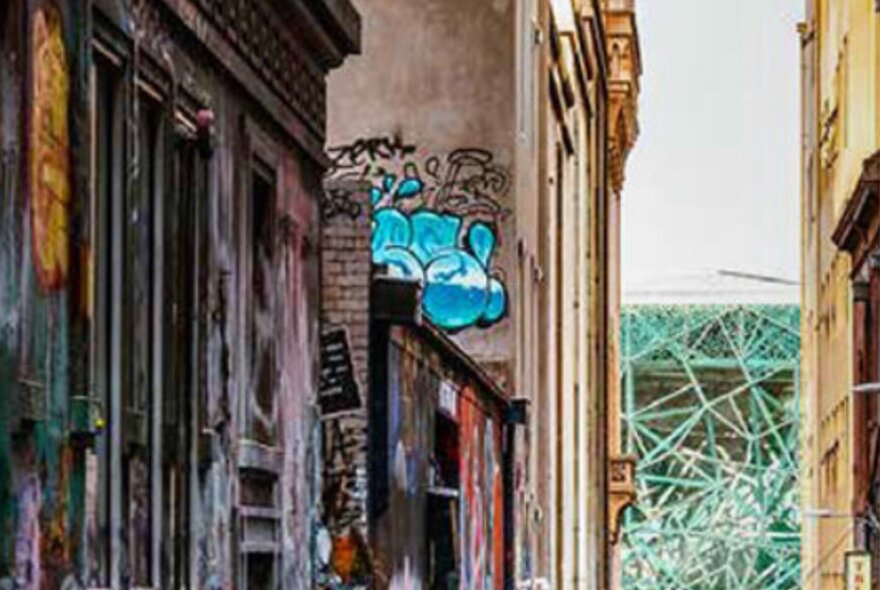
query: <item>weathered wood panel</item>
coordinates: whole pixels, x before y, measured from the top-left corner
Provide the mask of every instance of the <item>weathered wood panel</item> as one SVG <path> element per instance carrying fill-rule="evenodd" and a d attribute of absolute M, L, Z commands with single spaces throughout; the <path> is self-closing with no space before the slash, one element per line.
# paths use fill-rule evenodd
<path fill-rule="evenodd" d="M 0 6 L 0 439 L 0 587 L 35 588 L 155 586 L 305 588 L 311 584 L 319 432 L 316 412 L 318 292 L 318 200 L 323 169 L 324 76 L 358 43 L 345 32 L 359 29 L 347 2 L 303 6 L 264 0 L 234 2 L 13 0 Z M 258 191 L 252 181 L 256 154 L 270 150 L 268 184 Z M 268 353 L 256 365 L 250 352 L 255 342 Z M 252 481 L 270 482 L 268 496 L 247 486 Z M 255 409 L 260 428 L 248 428 Z"/>

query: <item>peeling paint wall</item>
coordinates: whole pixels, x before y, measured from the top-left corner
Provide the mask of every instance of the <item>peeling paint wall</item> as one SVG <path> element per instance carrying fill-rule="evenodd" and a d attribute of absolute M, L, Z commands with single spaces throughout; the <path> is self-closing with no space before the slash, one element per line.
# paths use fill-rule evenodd
<path fill-rule="evenodd" d="M 356 29 L 357 15 L 338 2 L 310 26 L 328 28 L 328 43 L 312 45 L 316 32 L 289 28 L 282 23 L 303 21 L 302 8 L 261 0 L 209 2 L 11 0 L 0 5 L 0 394 L 0 588 L 163 587 L 304 589 L 312 584 L 321 425 L 318 407 L 319 235 L 326 75 L 356 43 L 338 31 Z M 351 22 L 329 24 L 338 12 Z"/>
<path fill-rule="evenodd" d="M 0 90 L 0 267 L 3 271 L 0 277 L 0 587 L 33 588 L 63 588 L 74 576 L 79 548 L 82 474 L 75 469 L 79 459 L 68 437 L 69 386 L 74 377 L 71 334 L 77 298 L 67 238 L 74 178 L 69 172 L 74 159 L 71 139 L 80 128 L 78 121 L 67 116 L 70 96 L 77 84 L 76 36 L 73 25 L 76 9 L 44 2 L 12 1 L 0 8 Z"/>

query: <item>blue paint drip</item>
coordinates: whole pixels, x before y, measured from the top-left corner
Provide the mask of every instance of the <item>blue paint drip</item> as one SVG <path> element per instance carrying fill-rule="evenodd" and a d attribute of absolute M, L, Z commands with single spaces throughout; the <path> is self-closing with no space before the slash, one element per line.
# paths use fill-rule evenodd
<path fill-rule="evenodd" d="M 468 242 L 471 250 L 480 262 L 484 268 L 488 268 L 496 245 L 495 236 L 491 228 L 484 223 L 480 222 L 475 222 L 470 228 L 468 235 Z"/>
<path fill-rule="evenodd" d="M 421 180 L 417 178 L 406 178 L 400 182 L 395 193 L 395 199 L 410 199 L 422 193 L 423 189 L 423 184 Z"/>

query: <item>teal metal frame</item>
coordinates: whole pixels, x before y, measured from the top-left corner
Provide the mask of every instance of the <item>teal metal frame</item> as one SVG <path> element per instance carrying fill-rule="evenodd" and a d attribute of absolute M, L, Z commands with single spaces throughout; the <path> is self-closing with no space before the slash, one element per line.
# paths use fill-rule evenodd
<path fill-rule="evenodd" d="M 800 310 L 797 306 L 747 305 L 675 306 L 644 305 L 624 307 L 621 320 L 622 427 L 624 451 L 638 457 L 636 481 L 639 501 L 624 517 L 622 532 L 622 587 L 626 590 L 784 590 L 798 588 L 800 577 L 800 531 L 798 483 Z"/>

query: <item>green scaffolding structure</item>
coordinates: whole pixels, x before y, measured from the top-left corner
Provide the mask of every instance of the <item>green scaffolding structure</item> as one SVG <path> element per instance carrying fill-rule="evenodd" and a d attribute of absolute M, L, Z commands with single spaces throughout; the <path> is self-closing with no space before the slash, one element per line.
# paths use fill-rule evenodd
<path fill-rule="evenodd" d="M 625 307 L 622 317 L 622 392 L 623 444 L 626 451 L 637 457 L 638 504 L 625 515 L 622 533 L 622 581 L 624 590 L 778 590 L 798 587 L 800 575 L 800 542 L 798 476 L 799 401 L 797 391 L 800 340 L 798 307 L 781 305 L 669 306 L 649 305 Z"/>

